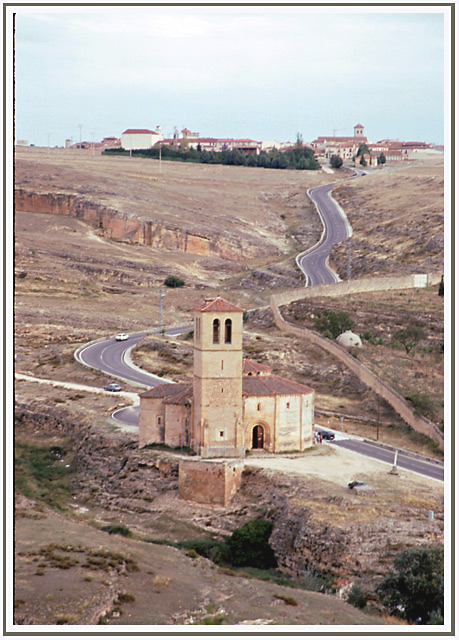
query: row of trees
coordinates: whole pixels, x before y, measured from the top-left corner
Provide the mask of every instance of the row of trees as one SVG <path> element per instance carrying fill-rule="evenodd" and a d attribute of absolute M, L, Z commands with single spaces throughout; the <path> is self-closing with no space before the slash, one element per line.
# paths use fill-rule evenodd
<path fill-rule="evenodd" d="M 311 170 L 320 169 L 320 165 L 315 157 L 313 150 L 305 146 L 298 141 L 294 148 L 282 152 L 276 149 L 258 154 L 252 153 L 246 154 L 239 150 L 229 150 L 218 152 L 202 150 L 199 144 L 196 149 L 192 148 L 177 148 L 166 146 L 161 147 L 161 159 L 167 160 L 211 164 L 219 164 L 269 168 L 276 169 Z M 141 150 L 132 150 L 132 156 L 159 159 L 159 148 Z M 111 155 L 115 154 L 126 155 L 131 153 L 123 149 L 106 149 L 103 154 Z"/>

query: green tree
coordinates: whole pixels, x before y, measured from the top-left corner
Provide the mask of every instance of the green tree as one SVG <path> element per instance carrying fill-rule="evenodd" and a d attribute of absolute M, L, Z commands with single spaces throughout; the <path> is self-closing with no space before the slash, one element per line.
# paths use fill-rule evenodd
<path fill-rule="evenodd" d="M 361 142 L 363 143 L 360 143 L 357 153 L 357 157 L 361 156 L 365 154 L 370 155 L 370 151 L 366 143 L 365 142 Z"/>
<path fill-rule="evenodd" d="M 173 275 L 168 275 L 164 282 L 164 283 L 167 287 L 174 288 L 179 288 L 184 286 L 184 281 L 179 278 L 178 277 Z"/>
<path fill-rule="evenodd" d="M 362 153 L 360 160 L 360 165 L 364 167 L 367 166 L 367 163 L 363 154 Z"/>
<path fill-rule="evenodd" d="M 330 159 L 330 165 L 332 168 L 339 169 L 343 164 L 343 159 L 338 155 L 332 155 Z"/>
<path fill-rule="evenodd" d="M 345 331 L 350 330 L 354 327 L 354 322 L 350 317 L 348 313 L 342 311 L 336 312 L 332 310 L 327 309 L 318 312 L 314 320 L 314 328 L 326 337 L 330 339 L 335 339 L 342 333 Z"/>
<path fill-rule="evenodd" d="M 407 354 L 408 354 L 416 347 L 418 343 L 426 337 L 425 332 L 419 327 L 415 325 L 409 325 L 408 327 L 400 329 L 394 333 L 394 337 L 395 341 L 403 345 L 405 349 Z"/>
<path fill-rule="evenodd" d="M 386 162 L 386 158 L 383 152 L 381 152 L 381 153 L 377 160 L 379 166 L 380 165 L 384 165 Z"/>
<path fill-rule="evenodd" d="M 419 621 L 424 624 L 432 620 L 438 620 L 443 618 L 444 586 L 444 553 L 442 547 L 436 546 L 423 545 L 416 548 L 404 550 L 397 555 L 394 561 L 394 570 L 387 573 L 385 578 L 378 586 L 376 590 L 384 605 L 397 615 L 406 619 L 410 622 Z"/>
<path fill-rule="evenodd" d="M 249 522 L 234 531 L 233 533 L 226 541 L 231 553 L 232 564 L 235 566 L 247 566 L 264 569 L 276 567 L 277 563 L 272 549 L 269 544 L 269 540 L 273 527 L 272 523 L 263 519 L 258 519 Z"/>

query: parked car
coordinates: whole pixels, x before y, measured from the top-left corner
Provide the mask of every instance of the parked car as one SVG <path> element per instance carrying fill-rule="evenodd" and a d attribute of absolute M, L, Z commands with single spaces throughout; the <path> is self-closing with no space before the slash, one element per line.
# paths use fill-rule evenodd
<path fill-rule="evenodd" d="M 107 385 L 103 388 L 107 391 L 113 392 L 117 392 L 121 391 L 121 386 L 117 383 L 111 383 Z"/>
<path fill-rule="evenodd" d="M 116 335 L 116 341 L 124 341 L 130 338 L 129 334 L 124 333 L 120 333 Z"/>
<path fill-rule="evenodd" d="M 366 483 L 362 481 L 358 481 L 356 480 L 349 483 L 348 484 L 348 488 L 352 489 L 355 487 L 367 486 L 366 485 Z"/>
<path fill-rule="evenodd" d="M 319 430 L 315 431 L 316 438 L 320 438 L 321 435 L 322 439 L 323 440 L 334 440 L 335 438 L 335 434 L 329 431 L 323 430 Z"/>

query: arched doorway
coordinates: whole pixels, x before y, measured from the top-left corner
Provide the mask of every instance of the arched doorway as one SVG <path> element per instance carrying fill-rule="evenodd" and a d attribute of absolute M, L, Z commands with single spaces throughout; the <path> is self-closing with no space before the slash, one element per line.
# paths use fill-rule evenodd
<path fill-rule="evenodd" d="M 257 425 L 253 428 L 252 433 L 252 448 L 255 449 L 263 449 L 264 443 L 264 431 L 262 426 L 261 425 Z"/>

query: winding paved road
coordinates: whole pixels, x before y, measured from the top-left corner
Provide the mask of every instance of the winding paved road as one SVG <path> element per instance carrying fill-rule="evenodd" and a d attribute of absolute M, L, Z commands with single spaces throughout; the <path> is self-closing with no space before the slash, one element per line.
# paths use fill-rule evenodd
<path fill-rule="evenodd" d="M 339 281 L 339 277 L 330 267 L 328 263 L 330 253 L 333 246 L 351 236 L 353 231 L 343 211 L 331 194 L 332 190 L 336 183 L 332 183 L 308 190 L 308 195 L 315 205 L 324 228 L 321 239 L 315 246 L 299 254 L 296 260 L 297 264 L 305 276 L 307 287 L 323 284 L 331 284 Z"/>
<path fill-rule="evenodd" d="M 128 340 L 119 342 L 114 338 L 92 342 L 78 349 L 74 354 L 77 361 L 89 367 L 100 370 L 111 376 L 146 388 L 150 388 L 168 380 L 147 372 L 135 366 L 130 358 L 130 350 L 146 335 L 147 331 L 129 336 Z M 166 335 L 172 336 L 181 334 L 192 329 L 192 324 L 168 329 Z M 161 331 L 157 330 L 153 334 L 160 335 Z"/>

